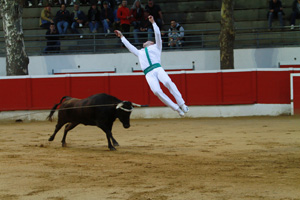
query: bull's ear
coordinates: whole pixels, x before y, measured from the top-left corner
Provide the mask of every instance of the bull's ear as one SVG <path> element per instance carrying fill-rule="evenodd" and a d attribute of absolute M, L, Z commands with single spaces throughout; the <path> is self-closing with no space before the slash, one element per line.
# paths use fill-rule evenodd
<path fill-rule="evenodd" d="M 121 108 L 124 104 L 122 101 L 121 103 L 117 104 L 116 109 L 117 109 Z"/>

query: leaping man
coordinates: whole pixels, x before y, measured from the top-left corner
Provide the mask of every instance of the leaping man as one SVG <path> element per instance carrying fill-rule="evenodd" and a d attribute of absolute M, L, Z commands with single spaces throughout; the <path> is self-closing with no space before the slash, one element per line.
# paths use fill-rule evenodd
<path fill-rule="evenodd" d="M 143 44 L 143 48 L 139 50 L 130 43 L 123 35 L 119 30 L 115 30 L 116 35 L 120 38 L 122 42 L 127 48 L 133 54 L 138 57 L 141 68 L 144 73 L 149 86 L 152 91 L 163 103 L 179 113 L 179 115 L 183 117 L 189 110 L 188 106 L 186 106 L 181 94 L 166 72 L 161 66 L 161 62 L 162 42 L 160 30 L 154 20 L 153 16 L 150 15 L 148 18 L 152 25 L 154 30 L 155 38 L 155 43 L 151 41 L 148 41 Z M 172 101 L 162 90 L 160 86 L 159 82 L 162 82 L 165 87 L 167 87 L 170 92 L 174 97 L 177 103 L 177 104 Z"/>

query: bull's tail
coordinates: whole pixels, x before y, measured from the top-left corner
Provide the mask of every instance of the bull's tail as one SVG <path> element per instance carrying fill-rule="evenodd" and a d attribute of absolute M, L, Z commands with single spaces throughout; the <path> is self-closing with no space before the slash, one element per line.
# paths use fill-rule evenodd
<path fill-rule="evenodd" d="M 58 104 L 55 104 L 51 110 L 50 114 L 48 115 L 47 120 L 52 121 L 52 117 L 56 110 L 59 105 L 63 103 L 62 102 L 67 98 L 71 98 L 67 96 L 65 96 L 63 97 L 62 98 Z"/>

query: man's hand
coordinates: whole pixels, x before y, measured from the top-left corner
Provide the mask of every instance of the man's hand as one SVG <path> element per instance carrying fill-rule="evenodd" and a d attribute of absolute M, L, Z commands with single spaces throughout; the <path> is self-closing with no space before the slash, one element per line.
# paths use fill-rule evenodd
<path fill-rule="evenodd" d="M 120 38 L 123 37 L 123 34 L 118 30 L 113 31 L 115 32 L 116 36 Z"/>
<path fill-rule="evenodd" d="M 149 21 L 153 24 L 155 22 L 153 16 L 151 15 L 148 16 Z"/>

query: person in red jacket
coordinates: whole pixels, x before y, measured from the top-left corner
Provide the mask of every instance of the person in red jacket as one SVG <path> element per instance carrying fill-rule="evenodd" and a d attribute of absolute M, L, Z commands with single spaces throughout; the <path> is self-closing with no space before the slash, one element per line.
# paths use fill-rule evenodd
<path fill-rule="evenodd" d="M 129 32 L 130 30 L 130 25 L 132 16 L 128 7 L 127 6 L 127 0 L 122 0 L 122 6 L 118 9 L 117 14 L 117 16 L 120 20 L 121 28 L 122 32 Z M 126 35 L 128 36 L 127 33 Z"/>

